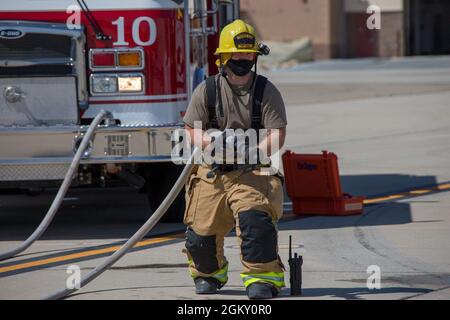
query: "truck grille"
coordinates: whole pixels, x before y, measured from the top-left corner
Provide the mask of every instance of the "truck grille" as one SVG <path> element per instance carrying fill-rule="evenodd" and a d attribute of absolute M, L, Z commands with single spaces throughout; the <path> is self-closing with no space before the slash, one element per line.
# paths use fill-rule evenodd
<path fill-rule="evenodd" d="M 36 66 L 22 67 L 0 68 L 0 76 L 23 76 L 44 75 L 52 76 L 57 75 L 71 75 L 73 70 L 71 66 L 58 66 L 38 65 Z"/>
<path fill-rule="evenodd" d="M 129 154 L 129 136 L 127 135 L 108 135 L 107 137 L 106 135 L 107 143 L 107 148 L 105 148 L 105 155 L 110 156 L 128 156 Z"/>
<path fill-rule="evenodd" d="M 73 59 L 71 55 L 71 38 L 67 36 L 61 35 L 44 34 L 30 33 L 19 39 L 0 39 L 0 60 L 9 65 L 7 68 L 0 68 L 0 75 L 12 76 L 13 75 L 67 75 L 73 72 L 71 63 Z"/>
<path fill-rule="evenodd" d="M 44 58 L 70 58 L 71 54 L 70 50 L 71 46 L 71 42 L 69 37 L 61 35 L 42 34 L 30 33 L 32 34 L 27 34 L 21 38 L 17 39 L 0 39 L 0 58 L 8 60 L 38 60 Z"/>
<path fill-rule="evenodd" d="M 19 78 L 29 82 L 31 78 L 39 78 L 43 79 L 57 77 L 76 79 L 76 98 L 79 106 L 86 106 L 88 97 L 86 73 L 85 52 L 86 39 L 84 33 L 84 28 L 77 30 L 69 30 L 65 24 L 33 21 L 18 21 L 0 20 L 0 78 L 7 87 L 9 82 L 14 82 L 20 87 L 21 80 L 13 80 Z"/>

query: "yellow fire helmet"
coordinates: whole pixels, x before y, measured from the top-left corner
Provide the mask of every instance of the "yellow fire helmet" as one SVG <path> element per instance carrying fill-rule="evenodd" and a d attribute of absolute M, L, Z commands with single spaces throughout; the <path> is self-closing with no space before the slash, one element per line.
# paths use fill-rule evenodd
<path fill-rule="evenodd" d="M 220 67 L 226 64 L 231 57 L 232 53 L 242 52 L 243 53 L 254 53 L 259 54 L 260 52 L 256 38 L 255 29 L 250 25 L 239 19 L 237 19 L 223 28 L 220 35 L 219 46 L 214 54 L 221 56 L 216 62 L 217 66 Z"/>

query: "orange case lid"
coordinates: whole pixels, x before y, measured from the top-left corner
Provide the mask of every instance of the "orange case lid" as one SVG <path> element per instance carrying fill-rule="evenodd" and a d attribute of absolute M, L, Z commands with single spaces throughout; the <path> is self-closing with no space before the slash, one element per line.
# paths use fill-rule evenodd
<path fill-rule="evenodd" d="M 288 196 L 292 198 L 311 197 L 342 197 L 342 192 L 338 168 L 337 157 L 334 153 L 323 151 L 322 154 L 297 154 L 289 150 L 282 155 L 285 174 L 285 178 Z"/>

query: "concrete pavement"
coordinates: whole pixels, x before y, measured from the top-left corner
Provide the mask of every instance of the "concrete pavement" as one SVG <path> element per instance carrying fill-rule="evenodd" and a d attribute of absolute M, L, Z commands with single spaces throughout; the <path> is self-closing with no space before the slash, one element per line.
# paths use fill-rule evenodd
<path fill-rule="evenodd" d="M 392 62 L 381 69 L 369 61 L 353 61 L 320 63 L 289 71 L 274 71 L 268 75 L 279 87 L 286 101 L 289 125 L 286 149 L 304 153 L 318 153 L 322 150 L 334 151 L 338 156 L 342 183 L 345 191 L 357 195 L 376 197 L 411 190 L 417 190 L 412 196 L 367 205 L 362 216 L 342 217 L 310 217 L 299 219 L 288 219 L 280 223 L 280 254 L 286 265 L 288 237 L 293 236 L 295 249 L 304 256 L 304 289 L 302 299 L 450 299 L 450 188 L 425 193 L 428 187 L 450 183 L 450 58 L 443 57 L 438 59 L 424 58 Z M 73 264 L 80 265 L 82 273 L 90 271 L 106 257 L 101 254 L 32 267 L 33 263 L 48 259 L 117 245 L 129 237 L 147 217 L 145 196 L 131 190 L 73 190 L 66 198 L 63 209 L 47 233 L 23 255 L 0 263 L 0 292 L 0 299 L 38 299 L 64 287 L 67 279 L 66 267 Z M 186 260 L 181 251 L 184 245 L 180 237 L 143 245 L 139 250 L 128 254 L 111 269 L 70 299 L 246 299 L 239 275 L 240 267 L 237 239 L 231 234 L 226 240 L 226 254 L 230 262 L 229 284 L 216 296 L 196 296 L 186 268 Z M 54 195 L 48 193 L 31 198 L 24 195 L 0 194 L 0 251 L 6 250 L 19 243 L 36 227 Z M 366 285 L 368 266 L 379 266 L 381 273 L 381 289 L 369 290 Z M 184 228 L 179 224 L 160 224 L 153 234 L 180 233 Z M 30 262 L 32 266 L 13 272 L 1 271 Z M 291 299 L 286 288 L 279 299 Z"/>

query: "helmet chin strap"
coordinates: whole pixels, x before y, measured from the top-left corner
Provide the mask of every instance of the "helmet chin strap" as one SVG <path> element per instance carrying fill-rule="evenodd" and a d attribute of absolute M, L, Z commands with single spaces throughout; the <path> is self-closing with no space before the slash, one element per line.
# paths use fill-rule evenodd
<path fill-rule="evenodd" d="M 220 75 L 226 78 L 227 74 L 227 73 L 225 69 L 225 65 L 223 65 L 221 66 L 219 72 L 220 70 Z"/>
<path fill-rule="evenodd" d="M 223 62 L 222 57 L 222 55 L 219 55 L 220 65 L 219 69 L 218 67 L 219 71 L 219 74 L 225 77 L 226 76 L 225 65 Z"/>

